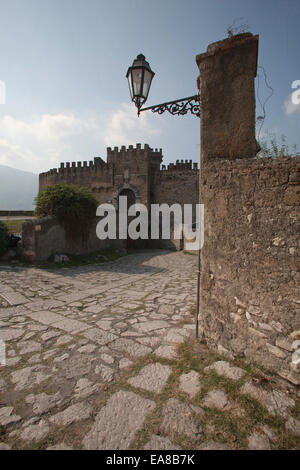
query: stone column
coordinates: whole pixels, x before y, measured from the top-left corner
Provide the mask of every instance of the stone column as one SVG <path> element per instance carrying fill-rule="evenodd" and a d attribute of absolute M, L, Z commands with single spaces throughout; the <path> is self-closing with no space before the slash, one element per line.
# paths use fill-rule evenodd
<path fill-rule="evenodd" d="M 250 33 L 243 33 L 209 45 L 206 53 L 197 55 L 196 60 L 200 73 L 198 80 L 198 87 L 200 91 L 201 121 L 201 162 L 219 158 L 225 159 L 248 158 L 254 157 L 258 150 L 255 134 L 255 91 L 254 80 L 257 71 L 258 35 L 254 36 Z"/>

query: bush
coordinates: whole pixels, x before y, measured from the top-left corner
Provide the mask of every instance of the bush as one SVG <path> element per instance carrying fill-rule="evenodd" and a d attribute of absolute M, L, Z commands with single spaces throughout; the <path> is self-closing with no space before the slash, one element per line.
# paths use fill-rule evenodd
<path fill-rule="evenodd" d="M 36 199 L 36 204 L 35 215 L 38 217 L 53 216 L 57 217 L 58 221 L 65 229 L 68 238 L 74 239 L 80 236 L 83 238 L 88 235 L 91 225 L 96 216 L 96 210 L 99 203 L 93 195 L 87 188 L 78 186 L 71 184 L 58 184 L 49 186 L 39 193 Z"/>
<path fill-rule="evenodd" d="M 0 222 L 0 256 L 3 256 L 6 252 L 9 246 L 9 235 L 8 228 L 1 220 Z"/>

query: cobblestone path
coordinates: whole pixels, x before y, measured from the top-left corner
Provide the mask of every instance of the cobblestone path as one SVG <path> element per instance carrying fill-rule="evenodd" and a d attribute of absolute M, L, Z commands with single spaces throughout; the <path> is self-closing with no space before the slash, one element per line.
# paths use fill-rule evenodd
<path fill-rule="evenodd" d="M 6 347 L 6 365 L 0 366 L 0 449 L 137 449 L 278 448 L 283 447 L 296 448 L 300 431 L 297 416 L 299 392 L 283 382 L 268 382 L 269 388 L 264 387 L 265 375 L 247 366 L 243 368 L 208 351 L 205 346 L 194 340 L 194 319 L 191 312 L 195 304 L 197 257 L 178 252 L 149 251 L 130 255 L 110 263 L 52 270 L 0 266 L 0 339 Z"/>

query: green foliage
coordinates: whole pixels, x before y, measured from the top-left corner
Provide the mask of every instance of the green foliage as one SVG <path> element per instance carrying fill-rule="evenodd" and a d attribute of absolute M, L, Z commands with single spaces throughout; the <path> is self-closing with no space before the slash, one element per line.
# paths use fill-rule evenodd
<path fill-rule="evenodd" d="M 293 145 L 292 148 L 286 143 L 286 137 L 283 135 L 281 135 L 281 140 L 279 143 L 275 134 L 270 134 L 267 132 L 266 138 L 258 142 L 261 148 L 260 152 L 258 154 L 259 157 L 267 157 L 271 158 L 286 157 L 294 157 L 300 155 L 296 145 Z"/>
<path fill-rule="evenodd" d="M 9 242 L 9 234 L 7 226 L 1 220 L 0 223 L 0 256 L 4 255 L 6 252 L 8 248 Z"/>
<path fill-rule="evenodd" d="M 65 228 L 68 238 L 75 239 L 81 236 L 84 238 L 89 232 L 92 223 L 96 216 L 96 210 L 98 206 L 98 202 L 91 192 L 87 188 L 69 184 L 58 184 L 49 186 L 39 193 L 36 199 L 36 205 L 35 214 L 37 217 L 56 216 L 60 224 Z"/>

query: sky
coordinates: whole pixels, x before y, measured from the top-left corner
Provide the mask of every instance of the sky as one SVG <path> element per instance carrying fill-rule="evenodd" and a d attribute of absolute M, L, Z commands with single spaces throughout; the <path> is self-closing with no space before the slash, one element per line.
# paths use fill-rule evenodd
<path fill-rule="evenodd" d="M 165 165 L 180 158 L 199 161 L 200 147 L 200 119 L 191 115 L 182 116 L 160 115 L 147 111 L 138 118 L 135 106 L 130 99 L 126 71 L 139 52 L 144 54 L 155 74 L 146 106 L 197 94 L 196 80 L 199 73 L 194 56 L 205 51 L 209 44 L 227 37 L 227 30 L 232 25 L 259 35 L 259 53 L 258 64 L 265 69 L 268 82 L 275 92 L 266 104 L 266 118 L 260 134 L 262 138 L 274 134 L 279 140 L 283 134 L 290 145 L 297 144 L 300 151 L 300 105 L 291 104 L 292 82 L 300 79 L 299 45 L 300 0 L 47 0 L 0 0 L 0 80 L 5 93 L 5 103 L 0 104 L 0 164 L 31 172 L 39 173 L 59 166 L 60 162 L 92 160 L 96 155 L 106 159 L 106 147 L 147 143 L 153 148 L 162 148 Z M 270 92 L 261 76 L 259 87 L 260 101 L 266 100 Z M 262 115 L 262 109 L 257 100 L 257 116 Z"/>

